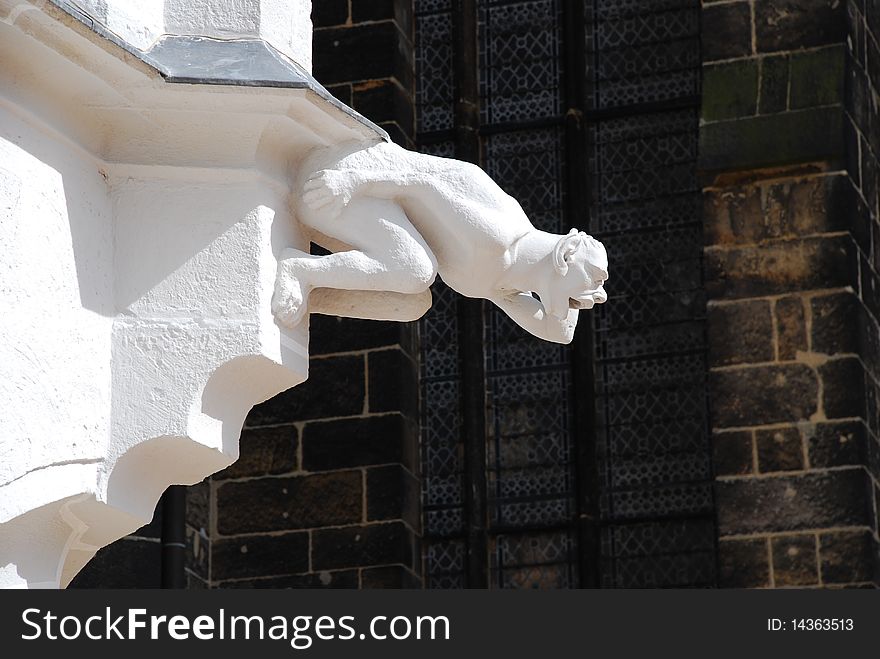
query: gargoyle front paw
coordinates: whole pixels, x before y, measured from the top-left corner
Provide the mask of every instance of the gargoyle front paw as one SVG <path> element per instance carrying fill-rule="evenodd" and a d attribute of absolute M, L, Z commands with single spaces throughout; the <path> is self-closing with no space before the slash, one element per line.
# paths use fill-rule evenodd
<path fill-rule="evenodd" d="M 299 250 L 291 249 L 285 249 L 279 262 L 274 292 L 271 303 L 272 312 L 280 324 L 289 328 L 295 327 L 302 319 L 306 313 L 306 298 L 309 291 L 304 287 L 301 277 L 301 273 L 297 272 L 296 264 L 298 259 L 307 255 Z"/>
<path fill-rule="evenodd" d="M 335 217 L 340 215 L 345 206 L 351 200 L 351 190 L 344 173 L 334 170 L 319 170 L 308 178 L 303 187 L 303 201 L 311 210 Z"/>

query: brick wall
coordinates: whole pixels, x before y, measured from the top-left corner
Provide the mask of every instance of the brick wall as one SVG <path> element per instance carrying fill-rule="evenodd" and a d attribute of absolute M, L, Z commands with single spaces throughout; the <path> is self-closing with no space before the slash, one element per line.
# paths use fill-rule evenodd
<path fill-rule="evenodd" d="M 727 0 L 703 3 L 704 90 L 700 147 L 704 184 L 710 364 L 710 393 L 722 586 L 765 587 L 879 584 L 878 531 L 880 448 L 878 441 L 878 270 L 880 250 L 877 216 L 876 156 L 880 151 L 880 123 L 876 103 L 880 69 L 880 0 Z"/>
<path fill-rule="evenodd" d="M 414 33 L 412 0 L 313 0 L 313 30 L 314 76 L 338 98 L 385 129 L 396 143 L 412 148 L 414 135 Z"/>
<path fill-rule="evenodd" d="M 418 431 L 417 325 L 354 320 L 314 315 L 311 319 L 310 374 L 307 382 L 252 409 L 241 435 L 241 458 L 234 465 L 188 491 L 189 587 L 417 587 L 421 585 Z M 395 141 L 411 147 L 413 134 L 412 3 L 363 0 L 314 0 L 314 75 L 335 95 L 387 130 Z"/>

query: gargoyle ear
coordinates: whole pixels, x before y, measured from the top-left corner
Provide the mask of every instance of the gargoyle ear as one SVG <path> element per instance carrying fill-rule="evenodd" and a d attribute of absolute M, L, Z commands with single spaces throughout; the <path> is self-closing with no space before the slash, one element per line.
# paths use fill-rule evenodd
<path fill-rule="evenodd" d="M 571 229 L 567 235 L 559 239 L 554 249 L 554 265 L 558 273 L 563 277 L 567 272 L 571 258 L 576 252 L 582 241 L 581 237 L 577 229 Z"/>

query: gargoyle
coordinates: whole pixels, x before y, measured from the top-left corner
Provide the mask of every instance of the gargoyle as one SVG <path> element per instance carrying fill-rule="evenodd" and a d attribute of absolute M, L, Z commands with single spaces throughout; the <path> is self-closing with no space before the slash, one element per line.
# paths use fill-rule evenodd
<path fill-rule="evenodd" d="M 536 230 L 517 201 L 503 191 L 481 168 L 465 162 L 417 153 L 386 142 L 321 149 L 307 156 L 297 187 L 299 194 L 295 207 L 299 220 L 317 233 L 316 242 L 340 246 L 342 251 L 320 256 L 293 249 L 285 249 L 279 264 L 272 309 L 281 324 L 292 328 L 307 314 L 309 293 L 316 288 L 387 292 L 424 296 L 438 273 L 446 284 L 464 296 L 489 299 L 526 330 L 539 338 L 565 344 L 572 340 L 580 309 L 588 309 L 608 299 L 603 286 L 608 277 L 607 253 L 599 241 L 573 228 L 566 236 Z"/>

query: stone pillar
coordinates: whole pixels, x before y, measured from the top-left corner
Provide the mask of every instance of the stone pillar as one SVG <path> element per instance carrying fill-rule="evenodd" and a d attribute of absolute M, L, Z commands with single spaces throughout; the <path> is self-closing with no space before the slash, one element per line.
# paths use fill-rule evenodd
<path fill-rule="evenodd" d="M 878 268 L 877 157 L 880 152 L 880 118 L 877 113 L 880 4 L 829 0 L 746 0 L 703 3 L 704 73 L 700 162 L 705 173 L 706 270 L 709 298 L 710 388 L 722 587 L 844 586 L 880 583 L 878 540 L 880 449 L 878 442 L 878 320 L 880 316 Z"/>

